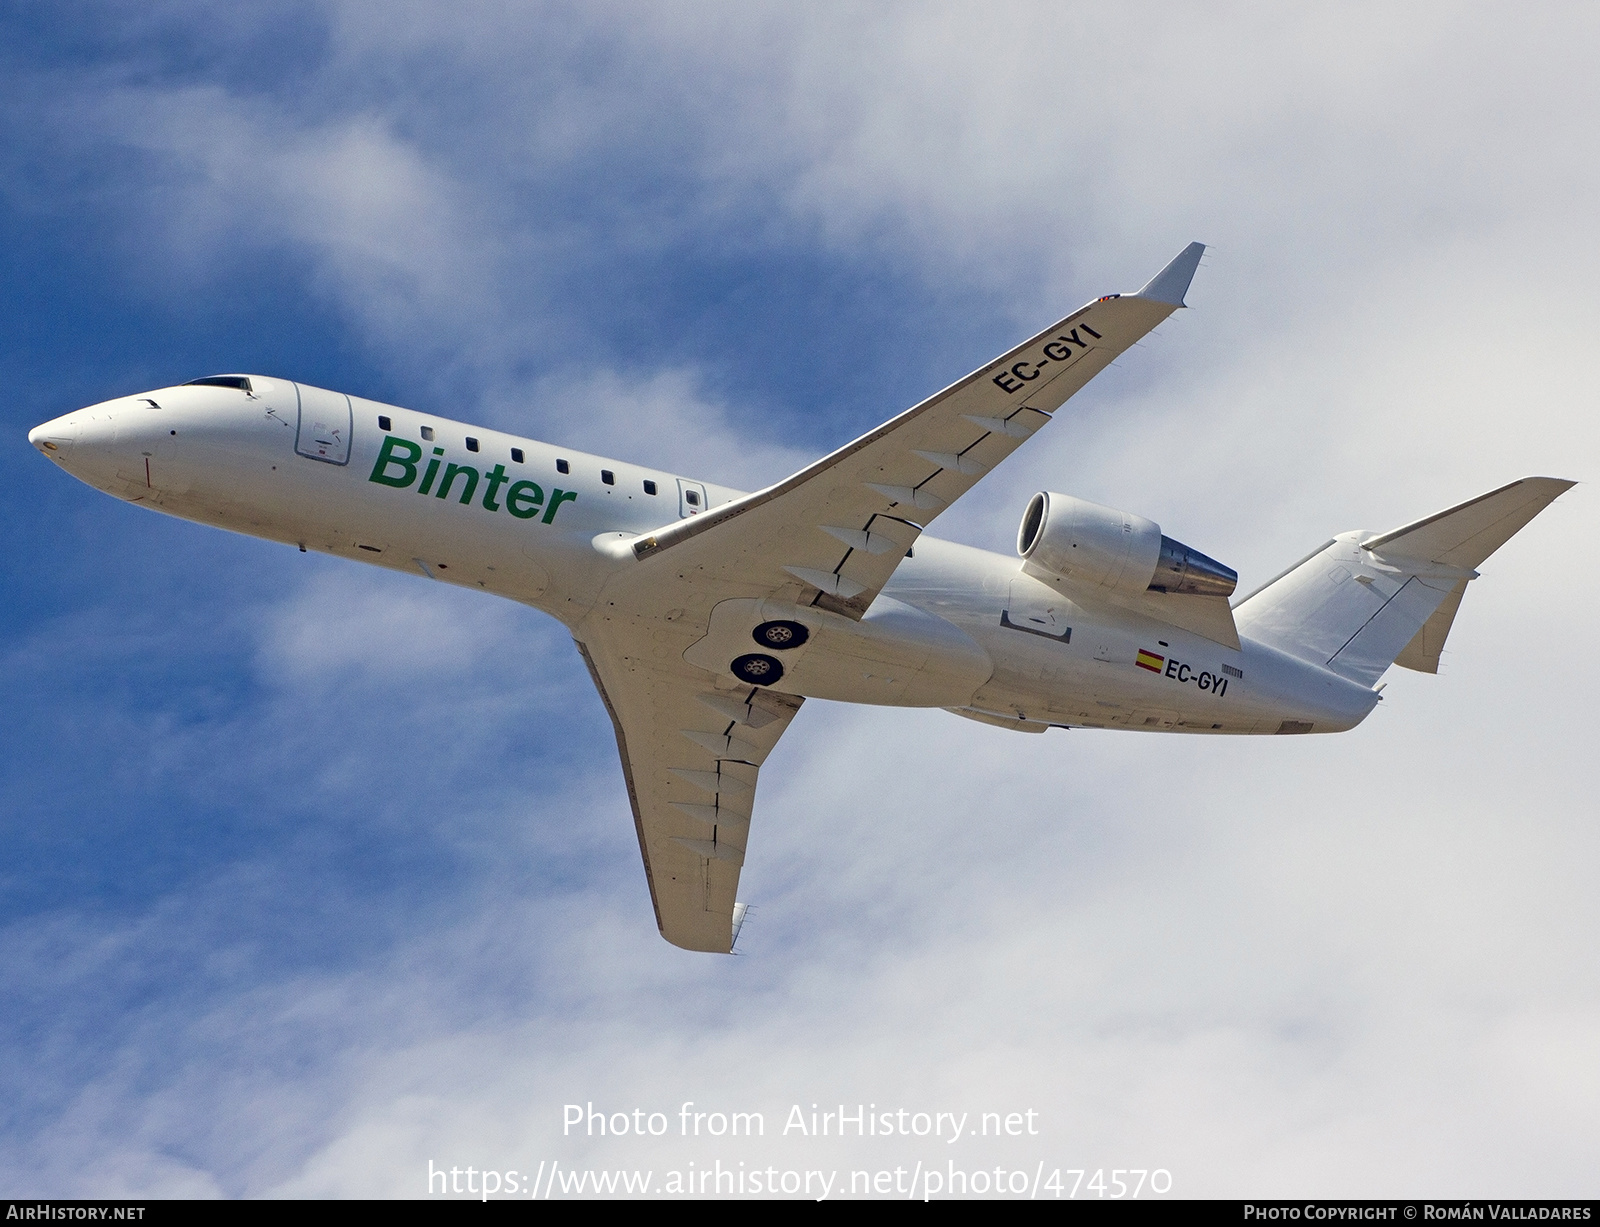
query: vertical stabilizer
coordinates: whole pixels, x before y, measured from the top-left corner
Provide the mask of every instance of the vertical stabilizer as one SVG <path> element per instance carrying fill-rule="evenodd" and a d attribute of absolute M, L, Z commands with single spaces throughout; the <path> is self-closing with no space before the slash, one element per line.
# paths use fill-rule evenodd
<path fill-rule="evenodd" d="M 1385 534 L 1346 532 L 1238 605 L 1233 613 L 1241 633 L 1366 685 L 1374 685 L 1391 664 L 1436 673 L 1440 654 L 1468 583 L 1478 575 L 1475 568 L 1574 482 L 1538 476 L 1522 480 Z"/>

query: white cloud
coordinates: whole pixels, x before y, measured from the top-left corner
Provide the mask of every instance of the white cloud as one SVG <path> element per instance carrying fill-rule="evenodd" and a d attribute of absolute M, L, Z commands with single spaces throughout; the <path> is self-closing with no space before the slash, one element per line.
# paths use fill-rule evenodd
<path fill-rule="evenodd" d="M 532 684 L 584 705 L 583 734 L 533 749 L 531 774 L 560 771 L 534 823 L 512 789 L 473 795 L 459 846 L 561 872 L 480 869 L 459 912 L 359 963 L 228 993 L 199 1021 L 159 1009 L 28 1154 L 53 1189 L 417 1195 L 428 1162 L 522 1169 L 547 1158 L 615 1167 L 745 1161 L 847 1168 L 941 1158 L 1046 1167 L 1168 1167 L 1183 1195 L 1586 1195 L 1596 1136 L 1594 832 L 1585 776 L 1594 667 L 1581 657 L 1597 583 L 1581 563 L 1591 503 L 1581 488 L 1488 563 L 1465 604 L 1440 678 L 1396 677 L 1368 725 L 1344 737 L 1247 742 L 1054 734 L 1025 739 L 935 714 L 810 707 L 768 766 L 746 892 L 759 902 L 740 960 L 694 959 L 654 937 L 603 720 L 570 661 L 495 679 L 495 661 L 569 651 L 516 611 L 393 581 L 317 580 L 263 613 L 257 661 L 283 711 L 325 709 L 291 744 L 305 755 L 334 727 L 379 742 L 387 720 L 424 723 L 453 771 L 471 754 L 497 772 L 529 750 L 497 732 Z M 765 242 L 897 255 L 933 284 L 956 278 L 1006 295 L 1020 330 L 1101 291 L 1130 288 L 1193 236 L 1218 244 L 1182 315 L 1072 406 L 1047 439 L 950 517 L 951 534 L 1003 549 L 1028 492 L 1043 485 L 1131 507 L 1259 580 L 1340 528 L 1392 526 L 1530 472 L 1585 477 L 1596 448 L 1585 338 L 1594 330 L 1592 19 L 1582 9 L 1498 10 L 1464 23 L 1445 10 L 1331 9 L 1269 17 L 1158 6 L 1078 24 L 1059 6 L 895 8 L 802 17 L 783 10 L 414 8 L 341 4 L 319 98 L 347 78 L 358 101 L 307 114 L 276 98 L 150 86 L 102 102 L 103 127 L 170 161 L 176 211 L 157 260 L 248 236 L 303 256 L 372 346 L 404 363 L 458 351 L 490 416 L 564 422 L 573 445 L 753 485 L 798 467 L 783 405 L 759 426 L 689 369 L 572 368 L 550 358 L 530 381 L 517 347 L 573 338 L 549 287 L 585 265 L 579 239 L 648 244 L 651 233 L 733 220 Z M 1037 1144 L 847 1147 L 773 1137 L 744 1146 L 561 1140 L 561 1104 L 673 1110 L 683 1100 L 767 1112 L 770 1133 L 790 1103 L 867 1101 L 926 1110 L 1040 1109 L 1047 1131 Z M 440 642 L 426 698 L 365 667 L 327 676 L 304 668 L 309 649 L 353 624 L 371 645 Z M 460 92 L 444 120 L 376 67 L 434 53 Z M 588 232 L 517 201 L 566 172 L 605 214 Z M 168 1028 L 209 1043 L 192 1061 L 133 1077 Z M 669 177 L 681 196 L 614 202 L 601 187 L 608 162 L 625 185 Z M 128 957 L 152 958 L 185 919 L 155 917 Z M 315 776 L 325 798 L 351 795 L 337 773 Z M 509 291 L 506 268 L 533 272 L 527 298 Z"/>

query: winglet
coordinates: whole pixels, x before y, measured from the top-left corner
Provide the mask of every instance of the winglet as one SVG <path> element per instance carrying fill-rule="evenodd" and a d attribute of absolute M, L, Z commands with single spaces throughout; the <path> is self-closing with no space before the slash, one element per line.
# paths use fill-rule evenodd
<path fill-rule="evenodd" d="M 1192 242 L 1137 293 L 1138 297 L 1170 304 L 1177 307 L 1185 307 L 1184 298 L 1205 248 L 1204 243 Z"/>

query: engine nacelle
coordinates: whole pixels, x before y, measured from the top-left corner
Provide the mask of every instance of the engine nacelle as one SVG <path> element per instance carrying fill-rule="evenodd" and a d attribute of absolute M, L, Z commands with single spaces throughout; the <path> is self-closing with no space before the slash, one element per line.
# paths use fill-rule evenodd
<path fill-rule="evenodd" d="M 1147 519 L 1058 493 L 1042 492 L 1030 499 L 1019 528 L 1018 551 L 1025 560 L 1024 570 L 1041 578 L 1100 588 L 1131 597 L 1150 591 L 1174 594 L 1228 597 L 1237 587 L 1237 572 L 1162 533 L 1158 524 Z"/>

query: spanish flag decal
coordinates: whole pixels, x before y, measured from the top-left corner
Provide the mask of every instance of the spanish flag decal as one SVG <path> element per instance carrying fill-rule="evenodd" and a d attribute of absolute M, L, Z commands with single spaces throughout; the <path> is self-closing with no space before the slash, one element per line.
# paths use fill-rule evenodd
<path fill-rule="evenodd" d="M 1164 662 L 1164 658 L 1157 654 L 1141 649 L 1137 654 L 1135 663 L 1140 667 L 1156 673 L 1161 672 Z"/>

